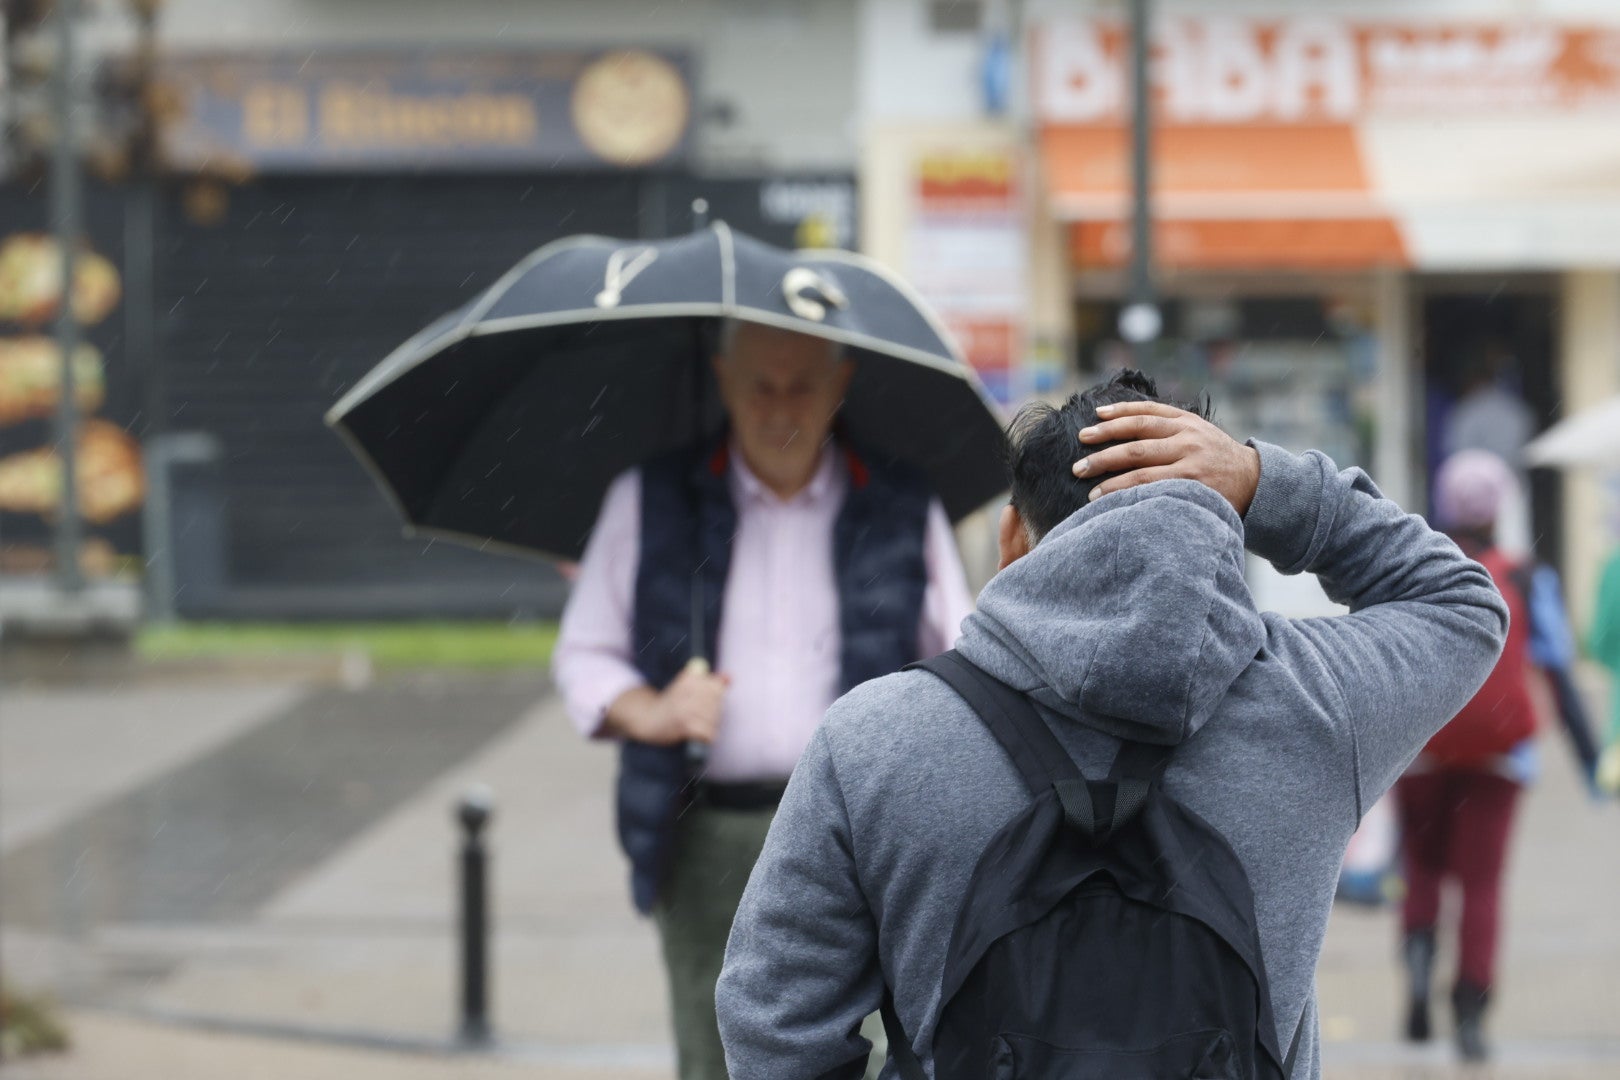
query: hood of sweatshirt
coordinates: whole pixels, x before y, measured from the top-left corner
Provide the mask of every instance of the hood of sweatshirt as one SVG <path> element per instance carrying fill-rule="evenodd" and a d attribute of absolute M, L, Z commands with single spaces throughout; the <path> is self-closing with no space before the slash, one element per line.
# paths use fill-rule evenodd
<path fill-rule="evenodd" d="M 1159 744 L 1179 744 L 1200 729 L 1263 645 L 1267 631 L 1246 584 L 1243 524 L 1229 503 L 1212 489 L 1191 480 L 1170 480 L 1143 485 L 1102 497 L 1059 524 L 1028 554 L 1003 570 L 985 587 L 957 645 L 963 656 L 1061 716 L 1112 736 Z"/>

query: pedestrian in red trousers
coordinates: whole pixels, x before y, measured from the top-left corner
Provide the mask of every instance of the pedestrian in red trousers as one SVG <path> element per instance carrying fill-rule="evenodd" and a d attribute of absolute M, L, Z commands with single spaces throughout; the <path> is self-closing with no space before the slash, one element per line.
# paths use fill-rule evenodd
<path fill-rule="evenodd" d="M 1474 698 L 1430 742 L 1395 787 L 1407 891 L 1403 912 L 1403 956 L 1409 979 L 1407 1038 L 1427 1041 L 1432 1029 L 1429 1005 L 1442 887 L 1448 880 L 1460 887 L 1459 966 L 1452 993 L 1458 1049 L 1465 1060 L 1478 1062 L 1489 1056 L 1482 1026 L 1495 979 L 1506 849 L 1518 799 L 1535 770 L 1536 703 L 1530 688 L 1533 667 L 1546 667 L 1552 675 L 1566 675 L 1541 638 L 1568 633 L 1555 578 L 1548 569 L 1538 580 L 1531 565 L 1516 561 L 1496 547 L 1494 522 L 1518 485 L 1509 466 L 1487 451 L 1467 450 L 1450 456 L 1441 467 L 1435 488 L 1437 517 L 1465 552 L 1486 567 L 1509 606 L 1511 621 L 1508 638 L 1498 663 Z M 1589 729 L 1577 694 L 1558 693 L 1562 716 L 1589 773 Z M 1537 617 L 1560 624 L 1535 630 Z"/>

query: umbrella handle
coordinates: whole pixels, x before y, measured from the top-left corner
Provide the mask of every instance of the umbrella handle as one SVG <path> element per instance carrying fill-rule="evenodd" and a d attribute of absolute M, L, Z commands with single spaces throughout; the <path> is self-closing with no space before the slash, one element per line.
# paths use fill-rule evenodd
<path fill-rule="evenodd" d="M 685 743 L 686 759 L 690 767 L 696 772 L 701 772 L 706 767 L 709 751 L 709 744 L 696 740 L 690 740 Z M 710 675 L 711 669 L 709 661 L 703 656 L 693 656 L 686 662 L 685 669 L 689 674 Z"/>

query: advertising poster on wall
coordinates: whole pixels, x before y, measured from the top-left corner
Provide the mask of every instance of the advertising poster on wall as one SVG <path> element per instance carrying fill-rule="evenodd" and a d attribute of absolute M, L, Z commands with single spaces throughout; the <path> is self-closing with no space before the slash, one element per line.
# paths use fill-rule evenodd
<path fill-rule="evenodd" d="M 0 198 L 0 576 L 48 573 L 54 562 L 53 535 L 62 507 L 62 460 L 58 452 L 55 420 L 63 385 L 61 353 L 55 337 L 55 322 L 61 300 L 61 247 L 49 230 L 45 192 L 11 189 Z M 80 322 L 80 340 L 72 358 L 74 390 L 79 416 L 76 475 L 79 510 L 85 528 L 80 567 L 88 577 L 106 577 L 139 567 L 140 516 L 145 490 L 141 445 L 132 428 L 139 418 L 139 390 L 122 356 L 122 283 L 118 266 L 117 228 L 103 228 L 92 212 L 90 233 L 77 249 L 72 304 Z"/>
<path fill-rule="evenodd" d="M 910 280 L 939 312 L 993 397 L 1006 406 L 1042 389 L 1033 385 L 1032 369 L 1025 363 L 1028 301 L 1028 247 L 1020 152 L 1011 147 L 983 150 L 942 150 L 923 153 L 915 162 L 913 178 L 914 213 L 908 239 L 907 273 Z"/>

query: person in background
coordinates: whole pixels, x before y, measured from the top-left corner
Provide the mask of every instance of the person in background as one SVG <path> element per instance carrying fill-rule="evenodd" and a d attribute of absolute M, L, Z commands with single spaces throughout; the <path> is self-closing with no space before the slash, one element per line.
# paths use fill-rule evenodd
<path fill-rule="evenodd" d="M 1487 450 L 1509 465 L 1518 482 L 1499 510 L 1497 544 L 1513 556 L 1524 557 L 1530 553 L 1532 532 L 1528 477 L 1523 450 L 1536 431 L 1535 415 L 1519 394 L 1509 389 L 1505 382 L 1518 365 L 1505 342 L 1491 336 L 1478 342 L 1475 362 L 1467 370 L 1459 398 L 1446 417 L 1442 435 L 1442 451 L 1447 458 L 1465 450 Z"/>
<path fill-rule="evenodd" d="M 1530 680 L 1537 669 L 1549 679 L 1587 785 L 1594 785 L 1598 754 L 1586 713 L 1571 676 L 1576 653 L 1555 571 L 1511 558 L 1497 543 L 1496 524 L 1518 485 L 1511 469 L 1499 456 L 1483 450 L 1464 450 L 1449 457 L 1438 472 L 1435 495 L 1437 520 L 1467 554 L 1484 564 L 1508 605 L 1512 617 L 1504 651 L 1482 688 L 1427 745 L 1395 788 L 1407 891 L 1402 910 L 1403 958 L 1408 976 L 1406 1037 L 1425 1042 L 1432 1034 L 1430 1003 L 1442 885 L 1453 880 L 1462 888 L 1459 965 L 1452 993 L 1456 1043 L 1463 1059 L 1476 1062 L 1488 1056 L 1483 1024 L 1494 985 L 1501 916 L 1501 890 L 1508 841 L 1519 795 L 1536 775 L 1537 698 Z"/>
<path fill-rule="evenodd" d="M 835 420 L 854 366 L 827 340 L 751 323 L 725 323 L 713 367 L 730 426 L 720 440 L 621 474 L 607 494 L 563 616 L 554 667 L 570 717 L 583 736 L 620 741 L 618 832 L 632 866 L 633 902 L 657 922 L 667 969 L 681 1080 L 726 1080 L 714 1010 L 714 993 L 733 916 L 789 778 L 826 708 L 852 686 L 949 648 L 972 604 L 948 519 L 919 474 L 864 455 L 837 437 Z M 693 662 L 698 640 L 713 642 L 714 671 Z"/>

